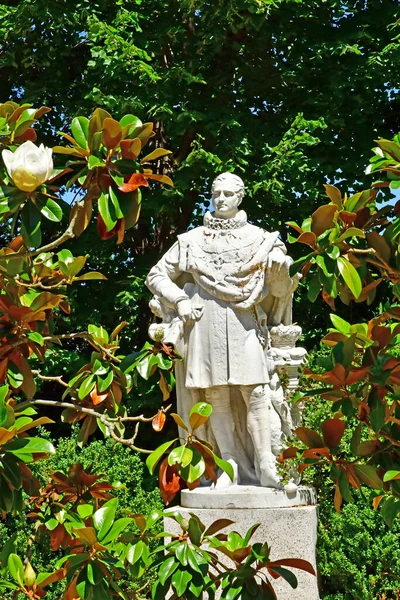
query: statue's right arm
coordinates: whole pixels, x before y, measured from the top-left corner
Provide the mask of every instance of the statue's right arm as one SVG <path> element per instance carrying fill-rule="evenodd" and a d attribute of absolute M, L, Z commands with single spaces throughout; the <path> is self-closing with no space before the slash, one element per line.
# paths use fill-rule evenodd
<path fill-rule="evenodd" d="M 179 301 L 188 299 L 187 295 L 175 282 L 182 273 L 179 267 L 179 244 L 177 241 L 150 271 L 146 279 L 145 283 L 152 293 L 160 297 L 176 308 Z"/>

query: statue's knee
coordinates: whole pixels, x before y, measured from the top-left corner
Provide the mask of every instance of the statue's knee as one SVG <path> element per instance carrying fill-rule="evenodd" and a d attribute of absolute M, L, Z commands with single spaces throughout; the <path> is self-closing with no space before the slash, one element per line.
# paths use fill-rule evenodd
<path fill-rule="evenodd" d="M 270 406 L 269 398 L 268 394 L 264 386 L 261 385 L 254 388 L 251 393 L 250 398 L 250 409 L 264 409 Z"/>
<path fill-rule="evenodd" d="M 206 393 L 206 401 L 211 404 L 213 408 L 213 412 L 226 412 L 230 411 L 230 397 L 229 392 L 225 388 L 221 386 L 222 387 L 209 388 Z"/>

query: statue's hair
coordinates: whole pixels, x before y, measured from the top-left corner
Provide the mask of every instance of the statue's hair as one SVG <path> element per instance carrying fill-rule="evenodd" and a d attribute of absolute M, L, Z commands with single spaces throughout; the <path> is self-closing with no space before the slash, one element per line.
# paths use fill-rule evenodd
<path fill-rule="evenodd" d="M 225 172 L 220 174 L 213 180 L 212 187 L 212 193 L 217 182 L 223 182 L 229 180 L 234 183 L 234 190 L 239 197 L 241 203 L 244 195 L 245 189 L 244 183 L 242 179 L 238 176 L 233 173 L 229 172 Z"/>

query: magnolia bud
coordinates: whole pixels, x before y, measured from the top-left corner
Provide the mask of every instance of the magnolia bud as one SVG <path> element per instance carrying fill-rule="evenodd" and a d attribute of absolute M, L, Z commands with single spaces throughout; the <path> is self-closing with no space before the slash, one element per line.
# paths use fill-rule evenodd
<path fill-rule="evenodd" d="M 18 188 L 25 192 L 32 192 L 40 185 L 46 181 L 51 177 L 53 170 L 52 149 L 45 147 L 41 144 L 38 148 L 32 141 L 28 141 L 19 146 L 14 153 L 7 149 L 3 150 L 2 155 L 8 174 Z"/>

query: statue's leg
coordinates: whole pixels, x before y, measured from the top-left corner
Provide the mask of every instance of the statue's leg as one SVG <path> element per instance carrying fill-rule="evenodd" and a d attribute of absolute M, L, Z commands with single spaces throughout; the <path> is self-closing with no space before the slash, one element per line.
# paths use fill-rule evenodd
<path fill-rule="evenodd" d="M 260 482 L 262 486 L 267 487 L 280 488 L 281 486 L 276 468 L 276 460 L 272 451 L 271 424 L 273 407 L 268 392 L 268 386 L 259 385 L 257 386 L 241 386 L 242 395 L 247 407 L 247 428 L 252 440 L 255 453 L 256 471 L 259 475 Z"/>
<path fill-rule="evenodd" d="M 238 483 L 238 466 L 236 458 L 234 431 L 234 423 L 230 399 L 230 392 L 228 386 L 217 386 L 205 390 L 205 397 L 207 402 L 212 405 L 213 409 L 209 421 L 212 432 L 218 445 L 221 457 L 232 465 L 234 472 L 234 481 L 224 472 L 218 477 L 218 481 L 215 485 L 215 489 L 222 489 Z"/>

